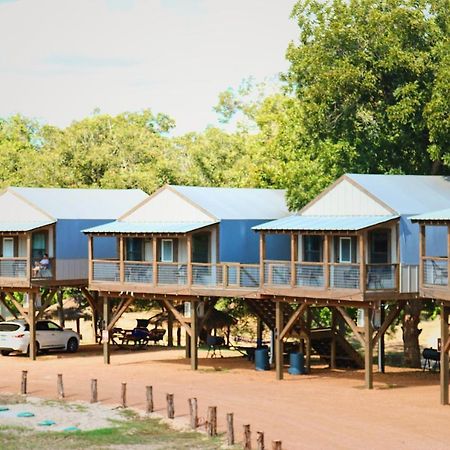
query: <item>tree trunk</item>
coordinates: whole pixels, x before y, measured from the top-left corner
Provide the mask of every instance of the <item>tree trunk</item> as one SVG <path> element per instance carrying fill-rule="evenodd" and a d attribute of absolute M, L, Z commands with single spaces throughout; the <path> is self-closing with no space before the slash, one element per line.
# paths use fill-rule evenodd
<path fill-rule="evenodd" d="M 418 330 L 418 326 L 420 321 L 421 303 L 418 301 L 406 305 L 404 310 L 403 327 L 402 325 L 404 348 L 404 366 L 412 368 L 421 368 L 421 359 L 419 343 L 419 336 L 422 330 Z"/>

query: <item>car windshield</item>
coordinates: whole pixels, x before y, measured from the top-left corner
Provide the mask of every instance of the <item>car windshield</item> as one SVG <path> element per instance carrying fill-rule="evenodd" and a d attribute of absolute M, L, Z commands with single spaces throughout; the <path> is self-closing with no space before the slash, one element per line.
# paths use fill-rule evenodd
<path fill-rule="evenodd" d="M 20 325 L 16 323 L 0 323 L 0 332 L 12 332 L 17 331 L 20 327 Z"/>

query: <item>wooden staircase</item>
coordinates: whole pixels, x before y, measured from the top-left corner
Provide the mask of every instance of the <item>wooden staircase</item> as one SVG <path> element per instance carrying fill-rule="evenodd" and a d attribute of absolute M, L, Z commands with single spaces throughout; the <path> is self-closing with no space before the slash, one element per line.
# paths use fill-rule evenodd
<path fill-rule="evenodd" d="M 336 344 L 336 364 L 338 368 L 349 368 L 358 369 L 364 367 L 364 360 L 361 356 L 341 334 L 337 333 L 335 336 Z M 332 332 L 331 328 L 316 328 L 311 330 L 310 334 L 311 340 L 311 348 L 314 354 L 318 355 L 330 365 L 331 353 Z M 257 300 L 253 300 L 247 299 L 247 302 L 252 310 L 263 322 L 272 331 L 275 327 L 275 302 L 267 299 Z M 288 303 L 283 310 L 284 316 L 284 323 L 287 323 L 294 310 Z M 294 326 L 293 331 L 299 333 L 301 330 L 300 324 L 298 323 Z"/>

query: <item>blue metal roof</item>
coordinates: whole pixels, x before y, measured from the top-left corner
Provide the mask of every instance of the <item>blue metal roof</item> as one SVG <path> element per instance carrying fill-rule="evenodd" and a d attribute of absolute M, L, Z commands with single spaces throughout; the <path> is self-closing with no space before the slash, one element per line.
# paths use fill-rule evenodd
<path fill-rule="evenodd" d="M 84 233 L 129 234 L 160 234 L 181 234 L 186 233 L 218 223 L 214 221 L 204 222 L 148 222 L 144 223 L 116 221 L 110 223 L 83 230 Z"/>
<path fill-rule="evenodd" d="M 188 186 L 177 186 L 171 185 L 170 187 L 218 219 L 231 220 L 259 219 L 268 220 L 285 216 L 289 214 L 285 199 L 285 190 L 271 189 L 239 188 L 208 187 Z"/>
<path fill-rule="evenodd" d="M 416 221 L 450 221 L 450 209 L 443 209 L 445 210 L 440 210 L 427 213 L 410 217 L 410 218 L 413 222 Z"/>
<path fill-rule="evenodd" d="M 412 175 L 384 175 L 362 174 L 347 174 L 346 176 L 357 183 L 391 208 L 400 215 L 410 215 L 445 209 L 450 205 L 450 178 L 442 176 Z"/>
<path fill-rule="evenodd" d="M 113 220 L 119 217 L 127 211 L 149 196 L 141 190 L 135 189 L 74 189 L 52 188 L 40 188 L 10 187 L 9 189 L 17 194 L 55 219 L 75 219 L 80 220 L 109 219 Z"/>
<path fill-rule="evenodd" d="M 48 221 L 30 222 L 0 222 L 0 232 L 25 232 L 30 231 L 55 223 L 55 221 L 47 220 Z"/>
<path fill-rule="evenodd" d="M 387 216 L 306 216 L 294 215 L 288 217 L 258 225 L 251 229 L 258 231 L 356 231 L 395 219 L 400 217 L 395 215 Z"/>

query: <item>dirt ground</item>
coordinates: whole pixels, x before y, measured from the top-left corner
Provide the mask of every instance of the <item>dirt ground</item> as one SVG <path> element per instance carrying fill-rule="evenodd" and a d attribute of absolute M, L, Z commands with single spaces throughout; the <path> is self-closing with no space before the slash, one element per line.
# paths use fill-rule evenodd
<path fill-rule="evenodd" d="M 255 442 L 256 431 L 265 431 L 266 444 L 277 438 L 282 440 L 284 449 L 343 449 L 364 448 L 446 449 L 450 447 L 450 408 L 439 405 L 439 373 L 415 371 L 387 367 L 387 374 L 375 374 L 375 388 L 371 391 L 363 389 L 364 375 L 362 371 L 333 371 L 323 368 L 314 368 L 310 375 L 300 376 L 285 375 L 284 381 L 276 381 L 274 371 L 255 372 L 253 364 L 238 356 L 217 359 L 205 358 L 206 352 L 200 351 L 200 369 L 196 372 L 191 371 L 183 350 L 173 349 L 157 346 L 145 351 L 113 351 L 110 366 L 104 366 L 100 347 L 86 346 L 76 355 L 56 354 L 41 356 L 34 363 L 21 356 L 0 357 L 0 392 L 18 393 L 20 386 L 21 370 L 29 370 L 29 395 L 55 400 L 57 373 L 63 373 L 67 401 L 89 400 L 90 378 L 98 378 L 99 400 L 103 403 L 114 407 L 120 403 L 121 382 L 127 382 L 129 407 L 145 409 L 145 385 L 153 385 L 156 411 L 165 414 L 165 393 L 174 393 L 175 413 L 178 418 L 188 419 L 188 398 L 197 397 L 199 404 L 199 414 L 204 421 L 208 406 L 218 406 L 218 431 L 224 431 L 226 413 L 234 412 L 237 439 L 242 440 L 242 424 L 250 424 Z"/>

